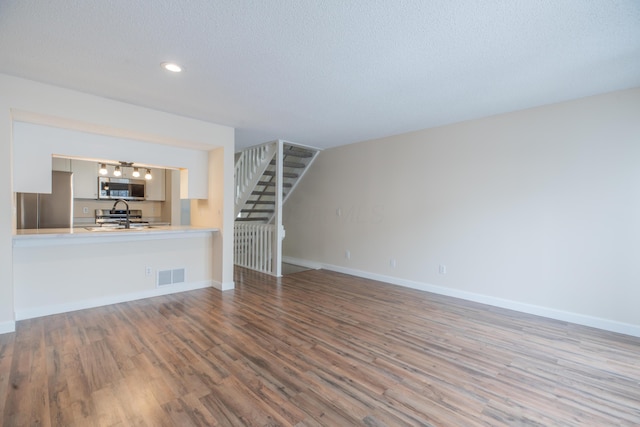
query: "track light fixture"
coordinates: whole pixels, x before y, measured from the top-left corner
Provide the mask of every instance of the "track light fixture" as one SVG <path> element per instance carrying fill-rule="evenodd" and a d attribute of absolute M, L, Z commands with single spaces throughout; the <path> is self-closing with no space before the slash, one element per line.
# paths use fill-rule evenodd
<path fill-rule="evenodd" d="M 134 168 L 131 176 L 138 179 L 141 175 L 140 167 L 134 167 L 132 162 L 128 162 L 120 161 L 119 164 L 114 165 L 113 176 L 118 177 L 122 176 L 124 168 Z M 99 175 L 108 175 L 107 163 L 102 163 L 102 161 L 99 165 Z M 150 180 L 154 177 L 152 177 L 151 169 L 147 168 L 143 168 L 147 170 L 144 176 L 145 180 Z"/>

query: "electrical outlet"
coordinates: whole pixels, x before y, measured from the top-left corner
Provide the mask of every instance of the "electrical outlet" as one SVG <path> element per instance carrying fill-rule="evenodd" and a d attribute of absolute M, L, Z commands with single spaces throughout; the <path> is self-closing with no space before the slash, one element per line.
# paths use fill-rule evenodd
<path fill-rule="evenodd" d="M 397 263 L 396 259 L 391 259 L 390 261 L 390 265 L 392 268 L 396 268 L 397 264 Z"/>
<path fill-rule="evenodd" d="M 446 265 L 442 264 L 440 264 L 439 267 L 439 274 L 444 275 L 448 272 L 447 271 Z"/>
<path fill-rule="evenodd" d="M 152 267 L 148 266 L 146 266 L 145 269 L 145 276 L 147 276 L 148 277 L 152 275 Z"/>
<path fill-rule="evenodd" d="M 89 212 L 89 208 L 87 207 L 83 207 L 82 212 L 83 210 L 83 214 L 88 214 Z"/>
<path fill-rule="evenodd" d="M 345 258 L 348 260 L 350 260 L 351 256 L 350 252 L 351 251 L 347 250 L 345 252 Z"/>

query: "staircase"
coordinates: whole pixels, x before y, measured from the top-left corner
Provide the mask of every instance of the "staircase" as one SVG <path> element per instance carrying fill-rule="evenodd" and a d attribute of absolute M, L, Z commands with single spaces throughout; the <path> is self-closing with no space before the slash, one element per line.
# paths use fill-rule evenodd
<path fill-rule="evenodd" d="M 234 260 L 237 265 L 268 273 L 277 276 L 281 276 L 281 243 L 284 236 L 281 211 L 283 205 L 294 190 L 319 153 L 319 149 L 280 140 L 249 148 L 236 154 L 235 177 L 235 239 L 234 243 L 235 255 Z"/>

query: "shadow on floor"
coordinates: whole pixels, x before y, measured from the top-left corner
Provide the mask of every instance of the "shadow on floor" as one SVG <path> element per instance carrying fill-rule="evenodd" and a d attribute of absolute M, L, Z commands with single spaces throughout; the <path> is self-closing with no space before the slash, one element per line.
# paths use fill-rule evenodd
<path fill-rule="evenodd" d="M 311 268 L 299 266 L 294 264 L 282 263 L 282 271 L 281 271 L 283 276 L 300 272 L 305 271 L 311 270 Z"/>

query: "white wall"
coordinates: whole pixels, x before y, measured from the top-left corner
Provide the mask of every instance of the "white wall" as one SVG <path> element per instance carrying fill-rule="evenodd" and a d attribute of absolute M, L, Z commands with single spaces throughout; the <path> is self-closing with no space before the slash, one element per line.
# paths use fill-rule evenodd
<path fill-rule="evenodd" d="M 224 182 L 225 187 L 210 187 L 207 199 L 191 200 L 191 224 L 195 226 L 204 226 L 218 228 L 222 231 L 214 236 L 214 254 L 219 253 L 231 254 L 233 258 L 233 233 L 234 211 L 221 210 L 219 206 L 233 206 L 234 196 L 234 169 L 223 167 L 223 165 L 234 163 L 234 153 L 227 150 L 218 149 L 210 151 L 208 159 L 210 180 L 216 182 Z M 233 270 L 221 269 L 219 263 L 222 258 L 214 256 L 214 272 L 222 273 L 213 277 L 222 284 L 221 290 L 233 289 Z M 223 224 L 231 224 L 230 230 L 224 227 Z"/>
<path fill-rule="evenodd" d="M 182 233 L 170 236 L 150 236 L 152 240 L 141 236 L 119 236 L 113 235 L 102 238 L 57 239 L 52 244 L 47 240 L 34 244 L 29 239 L 21 240 L 14 248 L 14 261 L 13 266 L 15 289 L 15 310 L 17 320 L 47 315 L 175 292 L 200 288 L 213 285 L 213 240 L 216 233 L 200 233 L 196 235 Z M 156 287 L 158 271 L 185 269 L 185 282 Z"/>
<path fill-rule="evenodd" d="M 634 89 L 336 148 L 322 152 L 285 207 L 285 256 L 355 274 L 640 336 L 640 89 Z M 446 265 L 446 274 L 438 274 L 440 265 Z M 344 257 L 348 249 L 352 259 Z"/>
<path fill-rule="evenodd" d="M 13 188 L 15 192 L 45 193 L 51 191 L 51 159 L 53 154 L 69 157 L 100 159 L 115 161 L 120 160 L 157 166 L 182 169 L 189 182 L 180 198 L 206 198 L 208 193 L 208 150 L 200 150 L 189 148 L 184 148 L 132 139 L 97 134 L 30 123 L 15 121 L 13 127 Z"/>
<path fill-rule="evenodd" d="M 15 328 L 13 306 L 12 265 L 12 238 L 14 225 L 12 218 L 13 195 L 12 188 L 12 146 L 11 142 L 12 125 L 11 117 L 6 108 L 7 103 L 0 89 L 0 139 L 0 184 L 0 333 L 12 332 Z"/>
<path fill-rule="evenodd" d="M 13 188 L 12 179 L 12 123 L 16 121 L 27 122 L 73 130 L 164 145 L 177 146 L 203 151 L 203 161 L 208 162 L 208 151 L 220 149 L 224 151 L 224 182 L 210 183 L 208 191 L 212 191 L 211 186 L 218 187 L 223 191 L 233 190 L 233 171 L 234 129 L 227 127 L 153 110 L 0 74 L 0 333 L 13 330 L 14 324 L 14 314 L 12 272 L 12 237 L 14 225 L 12 219 Z M 222 287 L 233 287 L 233 251 L 213 254 L 221 258 L 218 262 L 222 267 L 221 276 L 227 281 Z M 233 216 L 233 202 L 219 207 L 224 213 L 225 220 L 220 232 L 227 236 L 233 236 L 233 221 L 225 221 Z"/>

